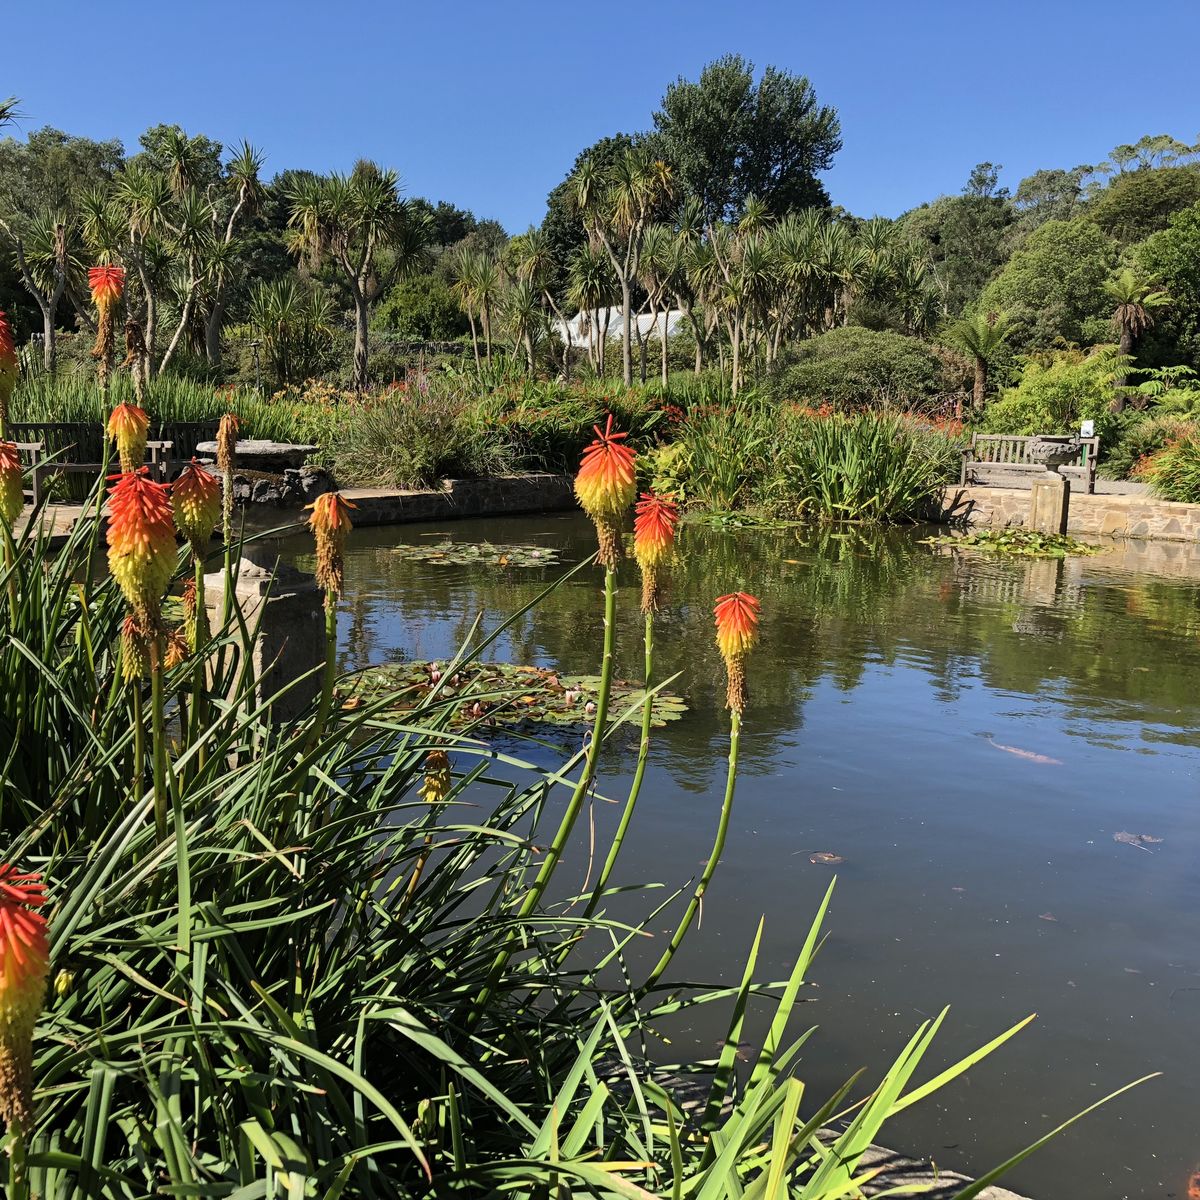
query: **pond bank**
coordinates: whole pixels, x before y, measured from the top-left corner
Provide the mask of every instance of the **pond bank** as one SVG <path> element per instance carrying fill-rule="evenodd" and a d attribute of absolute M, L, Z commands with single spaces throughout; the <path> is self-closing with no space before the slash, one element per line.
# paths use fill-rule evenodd
<path fill-rule="evenodd" d="M 1071 491 L 1067 533 L 1088 537 L 1150 539 L 1200 543 L 1200 505 L 1171 502 L 1143 495 L 1093 494 Z M 1025 524 L 1029 513 L 1031 491 L 1026 489 L 955 485 L 944 489 L 942 521 L 997 527 Z"/>

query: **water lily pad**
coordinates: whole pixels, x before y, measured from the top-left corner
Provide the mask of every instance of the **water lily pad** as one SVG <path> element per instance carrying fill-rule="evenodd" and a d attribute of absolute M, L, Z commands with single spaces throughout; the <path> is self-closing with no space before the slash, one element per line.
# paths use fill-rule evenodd
<path fill-rule="evenodd" d="M 528 722 L 561 726 L 589 725 L 594 721 L 600 677 L 563 675 L 546 668 L 500 663 L 472 663 L 445 679 L 445 665 L 433 661 L 375 666 L 357 674 L 352 693 L 369 701 L 387 695 L 394 697 L 390 710 L 399 715 L 416 707 L 440 684 L 439 697 L 457 700 L 462 704 L 452 724 L 457 727 L 483 720 L 499 725 L 515 725 Z M 642 683 L 624 680 L 613 680 L 608 719 L 615 720 L 633 705 L 641 706 L 645 693 Z M 688 706 L 680 696 L 659 691 L 652 699 L 652 725 L 660 727 L 683 716 Z"/>
<path fill-rule="evenodd" d="M 1101 554 L 1105 551 L 1103 547 L 1085 543 L 1067 535 L 1040 532 L 1022 527 L 976 529 L 961 535 L 945 535 L 922 539 L 923 544 L 951 549 L 973 549 L 991 553 L 1038 558 L 1063 558 L 1069 556 Z"/>
<path fill-rule="evenodd" d="M 506 566 L 530 568 L 556 565 L 559 557 L 557 550 L 540 545 L 520 544 L 498 546 L 487 543 L 464 543 L 446 540 L 427 545 L 402 545 L 394 547 L 391 552 L 402 558 L 438 565 L 473 565 Z"/>

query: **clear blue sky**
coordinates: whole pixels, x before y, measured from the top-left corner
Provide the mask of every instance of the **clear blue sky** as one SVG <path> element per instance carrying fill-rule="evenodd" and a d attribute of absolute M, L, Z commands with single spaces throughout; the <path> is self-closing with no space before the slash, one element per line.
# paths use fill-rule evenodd
<path fill-rule="evenodd" d="M 244 136 L 266 151 L 268 175 L 287 167 L 347 169 L 362 155 L 398 168 L 409 193 L 449 200 L 518 232 L 542 217 L 546 192 L 562 178 L 578 151 L 605 134 L 646 129 L 666 84 L 680 74 L 694 78 L 707 61 L 729 52 L 810 76 L 820 100 L 839 109 L 845 146 L 825 180 L 834 200 L 856 213 L 894 215 L 937 194 L 958 191 L 977 160 L 1000 162 L 1008 187 L 1038 168 L 1100 161 L 1115 144 L 1163 132 L 1193 143 L 1200 137 L 1200 98 L 1190 60 L 1200 40 L 1199 0 L 1048 0 L 985 4 L 962 0 L 778 0 L 643 0 L 639 3 L 336 0 L 319 4 L 306 0 L 115 0 L 64 0 L 49 18 L 39 4 L 11 4 L 4 17 L 5 42 L 22 50 L 4 55 L 0 94 L 21 97 L 26 131 L 47 124 L 96 138 L 119 136 L 129 148 L 148 124 L 172 121 L 230 144 Z"/>

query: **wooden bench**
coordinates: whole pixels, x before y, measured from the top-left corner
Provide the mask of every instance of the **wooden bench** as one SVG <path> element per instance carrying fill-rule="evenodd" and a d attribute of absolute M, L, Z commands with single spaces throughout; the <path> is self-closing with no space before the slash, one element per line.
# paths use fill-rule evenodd
<path fill-rule="evenodd" d="M 60 422 L 13 422 L 9 424 L 10 434 L 30 457 L 33 503 L 39 503 L 49 481 L 63 474 L 97 474 L 115 470 L 116 461 L 107 444 L 104 428 L 101 424 Z M 152 477 L 165 482 L 171 477 L 173 442 L 159 437 L 147 442 L 147 463 Z"/>
<path fill-rule="evenodd" d="M 1100 439 L 1096 437 L 1076 438 L 1070 435 L 1029 435 L 972 434 L 971 446 L 963 448 L 960 485 L 977 484 L 1005 487 L 1031 486 L 1033 480 L 1046 474 L 1046 467 L 1040 462 L 1031 461 L 1028 450 L 1032 442 L 1043 441 L 1080 442 L 1079 449 L 1073 461 L 1056 469 L 1075 486 L 1082 485 L 1088 493 L 1094 493 Z"/>

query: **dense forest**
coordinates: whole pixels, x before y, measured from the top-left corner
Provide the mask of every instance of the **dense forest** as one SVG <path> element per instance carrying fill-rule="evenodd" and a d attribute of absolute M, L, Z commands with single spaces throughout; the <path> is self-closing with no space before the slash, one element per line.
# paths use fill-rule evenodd
<path fill-rule="evenodd" d="M 297 165 L 266 176 L 264 151 L 245 143 L 232 147 L 168 123 L 149 128 L 134 149 L 45 127 L 15 137 L 17 125 L 36 125 L 11 100 L 0 111 L 14 133 L 0 142 L 0 305 L 9 311 L 28 360 L 51 372 L 83 359 L 91 317 L 84 273 L 92 262 L 119 262 L 129 271 L 129 307 L 144 326 L 153 372 L 251 383 L 257 370 L 275 388 L 323 375 L 359 389 L 402 373 L 414 345 L 457 353 L 483 369 L 499 357 L 534 376 L 611 375 L 627 383 L 676 370 L 719 370 L 734 392 L 752 382 L 804 399 L 862 403 L 865 394 L 919 408 L 950 396 L 973 403 L 974 415 L 1030 371 L 1081 373 L 1110 390 L 1113 411 L 1188 384 L 1200 363 L 1200 148 L 1161 134 L 1116 147 L 1101 164 L 1047 166 L 1006 190 L 997 163 L 979 162 L 958 194 L 938 196 L 894 219 L 850 213 L 833 203 L 821 179 L 843 144 L 839 118 L 804 77 L 730 56 L 668 86 L 644 133 L 612 135 L 581 151 L 549 196 L 543 222 L 515 236 L 447 200 L 407 197 L 391 167 L 361 160 L 349 174 L 318 175 Z M 669 310 L 676 333 L 668 340 L 643 332 L 657 329 Z"/>

